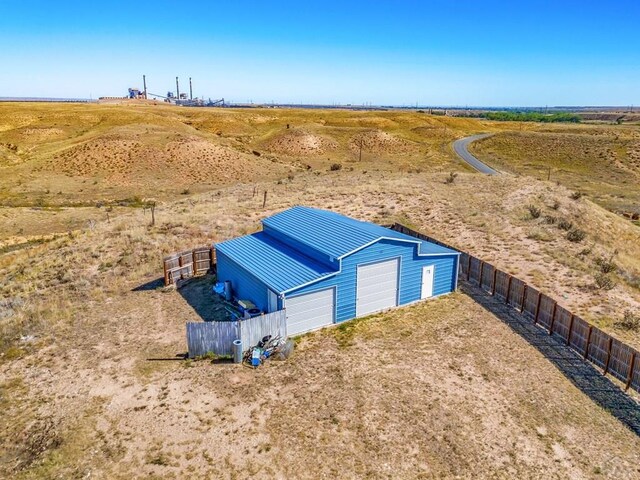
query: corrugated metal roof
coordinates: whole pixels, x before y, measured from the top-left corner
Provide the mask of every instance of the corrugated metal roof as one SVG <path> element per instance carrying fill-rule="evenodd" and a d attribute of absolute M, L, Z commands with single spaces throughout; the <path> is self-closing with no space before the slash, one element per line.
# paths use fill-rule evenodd
<path fill-rule="evenodd" d="M 282 293 L 292 288 L 306 284 L 337 272 L 322 264 L 304 255 L 263 232 L 259 232 L 217 244 L 215 248 L 246 269 L 277 293 Z"/>
<path fill-rule="evenodd" d="M 301 206 L 297 206 L 262 220 L 263 224 L 275 229 L 331 257 L 340 258 L 383 238 L 390 238 L 420 244 L 420 254 L 431 254 L 458 253 L 453 250 L 394 231 L 373 223 L 356 220 L 334 212 Z"/>
<path fill-rule="evenodd" d="M 420 255 L 455 254 L 459 252 L 400 233 L 375 224 L 356 220 L 333 212 L 297 206 L 265 219 L 263 223 L 333 258 L 341 258 L 381 239 L 394 239 L 418 244 Z M 304 254 L 264 232 L 259 232 L 217 244 L 216 249 L 226 255 L 278 293 L 282 293 L 336 273 L 336 270 Z"/>

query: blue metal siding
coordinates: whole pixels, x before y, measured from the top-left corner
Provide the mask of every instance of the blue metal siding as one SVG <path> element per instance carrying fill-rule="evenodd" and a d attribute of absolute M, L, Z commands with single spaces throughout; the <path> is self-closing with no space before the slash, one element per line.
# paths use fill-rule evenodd
<path fill-rule="evenodd" d="M 252 301 L 261 311 L 267 311 L 268 305 L 268 289 L 267 285 L 235 262 L 222 252 L 217 252 L 217 278 L 219 282 L 231 281 L 234 296 L 239 299 L 246 299 Z"/>
<path fill-rule="evenodd" d="M 382 240 L 344 258 L 342 262 L 342 271 L 337 275 L 291 292 L 290 296 L 305 293 L 333 286 L 337 286 L 336 311 L 336 321 L 343 321 L 356 317 L 356 273 L 357 265 L 371 263 L 400 257 L 400 285 L 399 304 L 403 305 L 420 299 L 422 282 L 422 266 L 435 265 L 433 292 L 434 296 L 450 292 L 455 289 L 455 267 L 457 260 L 457 254 L 433 257 L 421 257 L 417 255 L 417 245 L 390 240 Z"/>

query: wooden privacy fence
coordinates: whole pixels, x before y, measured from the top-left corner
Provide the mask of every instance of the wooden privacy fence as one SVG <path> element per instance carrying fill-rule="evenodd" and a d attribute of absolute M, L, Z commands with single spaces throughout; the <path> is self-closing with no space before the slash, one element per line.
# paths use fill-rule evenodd
<path fill-rule="evenodd" d="M 164 282 L 165 286 L 176 283 L 178 280 L 182 280 L 204 274 L 215 269 L 215 249 L 212 245 L 211 247 L 201 247 L 173 254 L 163 258 Z"/>
<path fill-rule="evenodd" d="M 286 337 L 286 315 L 284 310 L 274 312 L 247 319 L 225 322 L 186 322 L 186 329 L 189 358 L 193 358 L 211 352 L 217 355 L 233 355 L 233 341 L 237 339 L 242 341 L 243 352 L 256 344 L 266 335 Z"/>
<path fill-rule="evenodd" d="M 517 310 L 523 315 L 544 328 L 552 335 L 560 338 L 570 347 L 585 359 L 602 368 L 604 374 L 610 374 L 625 384 L 625 390 L 632 388 L 640 392 L 640 352 L 625 344 L 587 322 L 558 304 L 556 300 L 540 292 L 523 281 L 465 252 L 461 252 L 459 275 L 463 278 Z M 391 229 L 459 251 L 455 248 L 399 224 L 394 224 Z"/>

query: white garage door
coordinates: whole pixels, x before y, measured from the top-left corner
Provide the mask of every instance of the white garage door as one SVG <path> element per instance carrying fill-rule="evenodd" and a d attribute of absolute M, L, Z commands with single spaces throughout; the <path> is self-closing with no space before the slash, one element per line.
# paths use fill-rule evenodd
<path fill-rule="evenodd" d="M 313 330 L 334 323 L 335 301 L 335 288 L 330 288 L 285 299 L 285 303 L 287 320 L 287 335 L 293 335 Z"/>
<path fill-rule="evenodd" d="M 366 265 L 359 265 L 357 268 L 357 283 L 356 316 L 361 316 L 395 306 L 397 305 L 398 291 L 398 281 L 399 259 L 394 259 Z"/>

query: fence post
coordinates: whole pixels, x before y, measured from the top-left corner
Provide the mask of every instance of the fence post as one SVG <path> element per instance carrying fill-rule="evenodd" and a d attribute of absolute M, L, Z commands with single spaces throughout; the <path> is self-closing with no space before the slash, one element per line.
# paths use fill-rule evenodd
<path fill-rule="evenodd" d="M 196 276 L 197 272 L 196 250 L 195 248 L 192 252 L 192 262 L 193 266 L 192 268 L 193 272 L 193 276 Z"/>
<path fill-rule="evenodd" d="M 525 284 L 524 283 L 523 290 L 521 301 L 521 305 L 520 312 L 521 314 L 524 313 L 524 307 L 527 289 L 529 285 Z"/>
<path fill-rule="evenodd" d="M 539 316 L 539 312 L 541 303 L 542 294 L 539 292 L 537 293 L 539 293 L 536 306 L 535 318 L 534 319 L 534 324 L 537 324 Z"/>
<path fill-rule="evenodd" d="M 634 366 L 636 358 L 636 354 L 637 353 L 633 352 L 631 357 L 629 371 L 625 387 L 625 391 L 627 391 L 632 383 L 633 377 Z"/>
<path fill-rule="evenodd" d="M 590 325 L 589 327 L 587 336 L 585 349 L 583 354 L 583 358 L 587 360 L 589 348 L 592 332 L 593 326 Z"/>
<path fill-rule="evenodd" d="M 467 273 L 467 281 L 471 280 L 470 279 L 470 275 L 471 259 L 471 255 L 468 254 L 468 258 Z"/>
<path fill-rule="evenodd" d="M 491 295 L 494 296 L 495 296 L 496 286 L 497 274 L 497 270 L 494 265 L 493 281 L 492 284 L 492 290 Z"/>
<path fill-rule="evenodd" d="M 568 330 L 567 338 L 566 341 L 566 345 L 570 345 L 570 341 L 574 319 L 575 316 L 572 312 L 570 319 Z"/>
<path fill-rule="evenodd" d="M 167 264 L 166 259 L 163 259 L 163 263 L 164 279 L 164 285 L 167 286 L 169 285 L 169 276 L 167 268 Z"/>
<path fill-rule="evenodd" d="M 607 358 L 605 364 L 603 375 L 605 375 L 608 373 L 611 355 L 612 345 L 613 339 L 611 336 L 609 339 L 608 345 Z"/>
<path fill-rule="evenodd" d="M 507 291 L 506 293 L 505 304 L 509 304 L 510 289 L 511 291 L 512 276 L 509 274 L 508 280 Z"/>
<path fill-rule="evenodd" d="M 554 301 L 554 303 L 551 320 L 549 330 L 549 335 L 551 335 L 553 334 L 553 330 L 557 308 L 557 302 Z"/>

